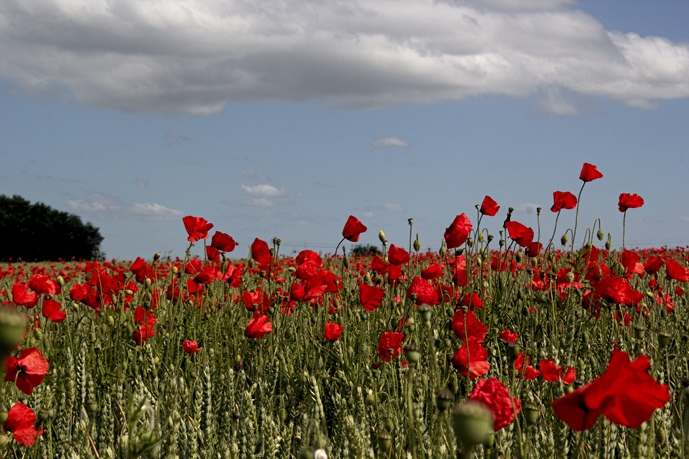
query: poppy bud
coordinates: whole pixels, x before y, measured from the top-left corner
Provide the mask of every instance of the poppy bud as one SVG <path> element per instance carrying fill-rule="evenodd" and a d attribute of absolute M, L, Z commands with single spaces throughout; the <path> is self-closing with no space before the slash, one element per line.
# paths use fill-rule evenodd
<path fill-rule="evenodd" d="M 8 412 L 6 411 L 0 411 L 0 423 L 4 424 L 8 417 Z"/>
<path fill-rule="evenodd" d="M 391 447 L 392 437 L 389 431 L 384 428 L 379 431 L 377 438 L 378 446 L 381 451 L 388 451 Z"/>
<path fill-rule="evenodd" d="M 479 233 L 478 237 L 478 241 L 479 243 L 483 243 L 485 239 L 484 233 Z"/>
<path fill-rule="evenodd" d="M 11 439 L 9 436 L 5 435 L 0 435 L 0 447 L 7 445 L 11 440 Z"/>
<path fill-rule="evenodd" d="M 473 240 L 471 239 L 467 239 L 466 243 L 467 247 L 471 248 L 472 246 L 473 248 Z"/>
<path fill-rule="evenodd" d="M 599 241 L 602 241 L 604 239 L 604 235 L 603 231 L 599 229 L 596 236 Z"/>
<path fill-rule="evenodd" d="M 60 287 L 64 287 L 65 283 L 64 279 L 63 277 L 59 275 L 56 279 L 57 282 Z"/>
<path fill-rule="evenodd" d="M 447 252 L 446 248 L 443 240 L 443 243 L 441 243 L 441 246 L 439 250 L 439 255 L 443 258 L 446 256 Z"/>
<path fill-rule="evenodd" d="M 560 241 L 562 246 L 564 246 L 566 245 L 568 241 L 568 236 L 566 232 L 561 238 Z"/>
<path fill-rule="evenodd" d="M 42 408 L 37 412 L 37 417 L 39 421 L 44 422 L 48 420 L 52 417 L 50 413 L 51 410 L 50 410 L 46 408 Z"/>
<path fill-rule="evenodd" d="M 612 235 L 608 234 L 608 238 L 605 244 L 605 249 L 609 251 L 611 248 L 611 244 L 612 244 L 611 240 L 611 236 Z"/>
<path fill-rule="evenodd" d="M 439 391 L 436 395 L 436 403 L 439 411 L 443 412 L 449 409 L 454 399 L 454 395 L 449 388 L 445 387 Z"/>
<path fill-rule="evenodd" d="M 420 251 L 421 245 L 418 233 L 416 234 L 416 238 L 413 244 L 413 246 L 414 250 L 418 253 Z"/>
<path fill-rule="evenodd" d="M 89 413 L 95 413 L 98 409 L 98 403 L 94 400 L 92 400 L 88 402 L 86 407 Z"/>
<path fill-rule="evenodd" d="M 160 259 L 161 255 L 159 252 L 156 252 L 153 257 L 153 261 L 158 261 Z"/>
<path fill-rule="evenodd" d="M 527 425 L 534 425 L 537 423 L 540 413 L 537 405 L 529 403 L 524 406 L 524 417 L 526 421 Z"/>
<path fill-rule="evenodd" d="M 477 401 L 469 400 L 464 403 L 456 405 L 453 411 L 453 426 L 457 442 L 462 444 L 466 448 L 471 448 L 482 443 L 487 440 L 488 435 L 492 430 L 494 420 L 491 411 L 482 403 Z"/>
<path fill-rule="evenodd" d="M 380 230 L 378 235 L 379 239 L 383 245 L 386 245 L 387 243 L 387 241 L 385 233 L 384 234 L 383 230 Z"/>
<path fill-rule="evenodd" d="M 646 328 L 643 324 L 638 323 L 634 325 L 633 330 L 633 334 L 635 339 L 643 339 Z"/>

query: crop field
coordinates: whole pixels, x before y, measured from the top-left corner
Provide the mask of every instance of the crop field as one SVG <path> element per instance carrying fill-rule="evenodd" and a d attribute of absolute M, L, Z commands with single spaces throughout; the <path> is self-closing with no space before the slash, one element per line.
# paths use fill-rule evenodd
<path fill-rule="evenodd" d="M 235 257 L 235 240 L 199 216 L 182 219 L 190 249 L 183 258 L 153 257 L 131 261 L 13 261 L 0 264 L 0 344 L 5 357 L 0 394 L 0 455 L 5 458 L 560 458 L 683 458 L 689 456 L 689 248 L 613 249 L 600 227 L 541 230 L 522 224 L 487 196 L 471 216 L 462 213 L 449 222 L 440 251 L 423 251 L 409 218 L 409 241 L 388 241 L 382 230 L 377 253 L 353 255 L 351 248 L 368 228 L 353 215 L 346 220 L 334 255 L 305 250 L 291 257 L 280 254 L 280 239 L 252 241 L 248 258 Z M 554 192 L 551 213 L 576 212 L 585 184 L 602 177 L 594 165 L 583 164 L 579 194 Z M 644 203 L 640 196 L 625 193 L 619 197 L 620 218 Z M 490 234 L 480 226 L 484 218 L 498 218 L 508 215 L 499 234 Z M 191 257 L 192 248 L 202 246 L 204 257 Z"/>

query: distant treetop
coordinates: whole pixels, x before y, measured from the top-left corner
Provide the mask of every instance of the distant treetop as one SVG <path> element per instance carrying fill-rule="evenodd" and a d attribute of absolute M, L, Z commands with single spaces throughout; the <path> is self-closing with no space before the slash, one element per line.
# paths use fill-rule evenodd
<path fill-rule="evenodd" d="M 84 224 L 79 216 L 54 209 L 42 203 L 33 203 L 17 195 L 10 197 L 0 194 L 0 260 L 13 260 L 36 261 L 80 259 L 87 260 L 97 259 L 105 257 L 99 246 L 103 240 L 98 228 L 89 223 Z"/>

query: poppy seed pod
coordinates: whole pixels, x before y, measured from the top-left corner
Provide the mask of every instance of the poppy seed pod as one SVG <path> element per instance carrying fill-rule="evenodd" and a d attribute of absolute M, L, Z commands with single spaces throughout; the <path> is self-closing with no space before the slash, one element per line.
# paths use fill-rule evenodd
<path fill-rule="evenodd" d="M 379 432 L 377 436 L 377 440 L 379 449 L 383 451 L 387 451 L 390 449 L 392 442 L 392 437 L 390 433 L 387 429 L 383 428 Z"/>
<path fill-rule="evenodd" d="M 436 395 L 436 403 L 439 411 L 443 412 L 449 409 L 454 399 L 454 395 L 449 388 L 445 387 L 439 391 Z"/>
<path fill-rule="evenodd" d="M 410 364 L 414 365 L 418 364 L 421 358 L 422 354 L 421 348 L 417 345 L 413 343 L 404 346 L 404 354 L 406 359 Z"/>
<path fill-rule="evenodd" d="M 488 439 L 488 435 L 492 432 L 493 420 L 493 416 L 489 409 L 482 403 L 477 401 L 468 400 L 464 403 L 456 405 L 453 411 L 453 426 L 457 442 L 468 448 L 481 444 Z"/>
<path fill-rule="evenodd" d="M 671 332 L 667 330 L 663 330 L 658 333 L 658 342 L 660 349 L 665 349 L 670 343 L 672 339 L 672 334 Z"/>
<path fill-rule="evenodd" d="M 540 413 L 537 405 L 529 403 L 524 406 L 524 411 L 523 411 L 526 422 L 528 426 L 534 425 L 537 423 Z"/>

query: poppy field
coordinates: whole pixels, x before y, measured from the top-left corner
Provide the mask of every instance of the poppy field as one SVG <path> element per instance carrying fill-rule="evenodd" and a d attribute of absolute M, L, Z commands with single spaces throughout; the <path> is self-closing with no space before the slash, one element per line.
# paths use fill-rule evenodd
<path fill-rule="evenodd" d="M 356 257 L 347 252 L 368 228 L 355 215 L 346 219 L 334 253 L 324 254 L 309 250 L 289 255 L 280 254 L 280 239 L 252 241 L 248 257 L 235 256 L 236 240 L 201 217 L 185 216 L 179 229 L 190 245 L 184 257 L 100 261 L 10 262 L 0 264 L 0 350 L 4 357 L 0 387 L 0 456 L 7 458 L 498 458 L 688 457 L 689 453 L 689 248 L 624 249 L 626 213 L 645 205 L 640 195 L 621 193 L 617 204 L 623 224 L 622 248 L 614 250 L 599 226 L 578 228 L 579 202 L 587 184 L 604 177 L 593 164 L 582 165 L 579 193 L 554 191 L 551 213 L 557 215 L 551 230 L 517 221 L 488 195 L 470 216 L 463 212 L 450 221 L 438 250 L 423 250 L 409 218 L 409 241 L 389 241 L 381 229 L 379 253 Z M 560 212 L 575 212 L 574 228 L 557 229 Z M 487 219 L 500 218 L 502 230 L 492 235 L 480 225 Z M 203 256 L 190 255 L 201 246 Z"/>

